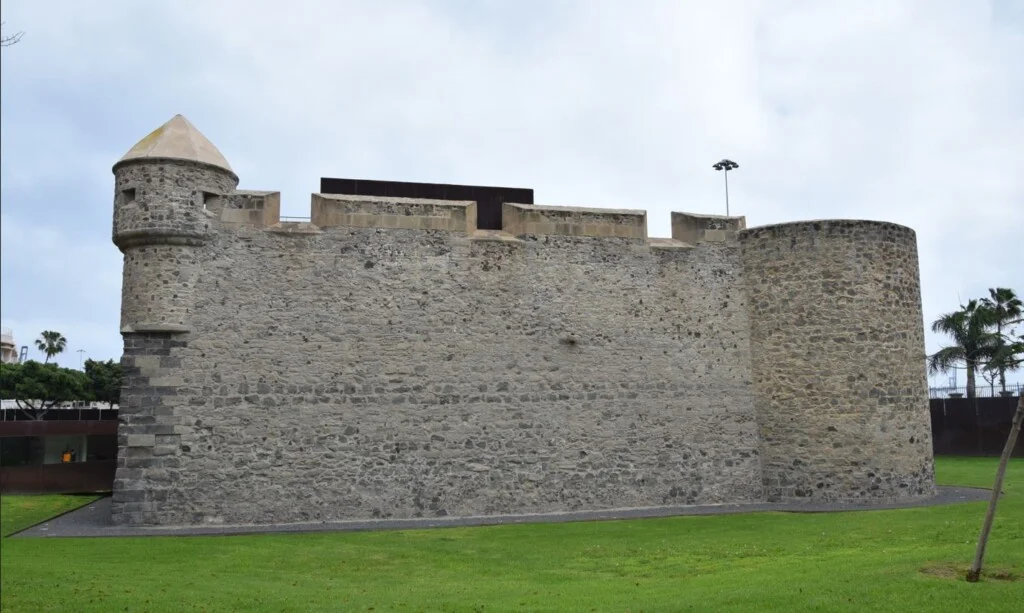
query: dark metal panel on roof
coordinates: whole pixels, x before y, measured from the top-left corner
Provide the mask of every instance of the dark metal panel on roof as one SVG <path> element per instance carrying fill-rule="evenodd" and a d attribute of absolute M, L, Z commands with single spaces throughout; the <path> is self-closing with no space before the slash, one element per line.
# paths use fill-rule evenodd
<path fill-rule="evenodd" d="M 431 199 L 461 201 L 475 201 L 477 205 L 477 229 L 501 230 L 502 226 L 502 205 L 507 202 L 525 204 L 534 204 L 534 194 L 532 189 L 522 188 L 387 181 L 321 177 L 320 193 L 327 194 Z"/>

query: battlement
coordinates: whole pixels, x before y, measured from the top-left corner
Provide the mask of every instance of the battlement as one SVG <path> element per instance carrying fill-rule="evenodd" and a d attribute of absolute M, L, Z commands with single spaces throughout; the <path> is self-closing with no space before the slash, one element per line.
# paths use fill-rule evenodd
<path fill-rule="evenodd" d="M 745 217 L 732 217 L 673 212 L 671 217 L 672 239 L 695 245 L 707 242 L 731 242 L 736 240 L 740 231 L 746 228 Z"/>
<path fill-rule="evenodd" d="M 672 212 L 672 238 L 649 238 L 646 210 L 558 206 L 512 203 L 502 204 L 502 229 L 482 232 L 477 223 L 478 202 L 434 199 L 314 193 L 311 197 L 311 210 L 308 224 L 283 221 L 280 215 L 280 192 L 268 191 L 237 190 L 233 193 L 208 200 L 207 209 L 220 219 L 221 227 L 226 229 L 263 228 L 276 231 L 302 229 L 307 232 L 337 228 L 365 228 L 444 231 L 486 238 L 513 239 L 528 235 L 627 239 L 646 243 L 655 248 L 692 248 L 704 243 L 735 242 L 739 232 L 746 227 L 744 218 Z"/>
<path fill-rule="evenodd" d="M 280 223 L 280 192 L 245 190 L 236 190 L 234 193 L 214 198 L 207 202 L 207 209 L 215 216 L 219 216 L 222 225 L 226 227 L 270 227 Z"/>
<path fill-rule="evenodd" d="M 517 236 L 525 234 L 625 238 L 643 240 L 647 239 L 647 212 L 638 210 L 526 205 L 505 203 L 503 207 L 503 231 Z"/>
<path fill-rule="evenodd" d="M 434 230 L 442 230 L 451 232 L 470 233 L 476 229 L 476 202 L 404 198 L 323 194 L 312 194 L 311 223 L 322 229 L 335 227 L 380 228 Z"/>

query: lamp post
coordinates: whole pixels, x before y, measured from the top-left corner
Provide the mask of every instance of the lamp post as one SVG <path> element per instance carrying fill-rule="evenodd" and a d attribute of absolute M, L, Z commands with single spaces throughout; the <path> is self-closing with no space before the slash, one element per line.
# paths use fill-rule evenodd
<path fill-rule="evenodd" d="M 725 181 L 726 211 L 726 215 L 729 216 L 728 182 L 728 171 L 738 168 L 738 164 L 728 159 L 724 159 L 713 165 L 714 170 L 724 171 Z"/>

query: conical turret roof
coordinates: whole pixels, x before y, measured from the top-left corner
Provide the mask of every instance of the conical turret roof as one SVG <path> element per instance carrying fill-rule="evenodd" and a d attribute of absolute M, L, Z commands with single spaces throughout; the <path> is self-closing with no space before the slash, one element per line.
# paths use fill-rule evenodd
<path fill-rule="evenodd" d="M 143 138 L 126 153 L 118 163 L 130 160 L 150 158 L 172 158 L 204 163 L 222 168 L 233 173 L 231 166 L 217 148 L 193 125 L 182 114 L 177 114 L 164 124 Z"/>

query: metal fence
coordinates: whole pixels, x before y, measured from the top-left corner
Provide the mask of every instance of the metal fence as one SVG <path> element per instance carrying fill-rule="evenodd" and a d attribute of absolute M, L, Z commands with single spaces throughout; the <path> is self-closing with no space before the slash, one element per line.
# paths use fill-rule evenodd
<path fill-rule="evenodd" d="M 935 455 L 966 455 L 999 456 L 1002 452 L 1009 434 L 1018 401 L 1016 397 L 984 397 L 980 398 L 938 398 L 930 400 L 930 408 L 934 451 Z M 1013 457 L 1024 457 L 1024 437 L 1018 439 L 1013 452 Z"/>
<path fill-rule="evenodd" d="M 65 421 L 118 420 L 118 407 L 105 409 L 92 407 L 56 408 L 40 411 L 29 409 L 22 409 L 3 407 L 0 411 L 0 422 L 25 421 Z"/>
<path fill-rule="evenodd" d="M 991 386 L 987 384 L 983 385 L 975 385 L 975 397 L 981 398 L 1018 397 L 1024 390 L 1024 383 L 1017 383 L 1013 384 L 1007 384 L 1005 393 L 1000 385 Z M 935 387 L 929 388 L 929 397 L 933 399 L 940 398 L 960 398 L 968 396 L 966 386 L 961 387 Z"/>

